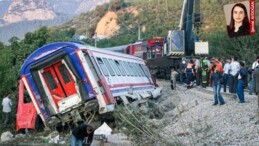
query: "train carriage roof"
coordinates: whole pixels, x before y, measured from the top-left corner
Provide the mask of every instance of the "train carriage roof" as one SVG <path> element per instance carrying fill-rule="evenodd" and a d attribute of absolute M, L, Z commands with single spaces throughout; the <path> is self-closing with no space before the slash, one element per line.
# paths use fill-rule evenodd
<path fill-rule="evenodd" d="M 63 50 L 64 51 L 69 54 L 69 53 L 74 51 L 77 49 L 84 49 L 102 52 L 107 54 L 111 54 L 122 57 L 126 57 L 139 60 L 141 61 L 143 59 L 134 56 L 116 52 L 109 51 L 108 48 L 103 49 L 94 47 L 87 45 L 83 45 L 78 43 L 70 42 L 56 42 L 58 43 L 53 43 L 42 46 L 44 47 L 39 48 L 29 55 L 21 67 L 20 71 L 20 75 L 23 75 L 29 73 L 31 66 L 36 63 L 40 62 L 40 61 L 45 59 L 52 53 L 59 52 Z M 63 49 L 67 47 L 71 48 L 69 49 Z"/>

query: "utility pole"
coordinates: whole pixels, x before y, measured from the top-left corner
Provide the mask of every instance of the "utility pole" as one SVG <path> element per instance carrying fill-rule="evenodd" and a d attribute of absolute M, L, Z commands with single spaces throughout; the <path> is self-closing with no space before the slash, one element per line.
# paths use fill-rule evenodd
<path fill-rule="evenodd" d="M 138 40 L 142 39 L 141 38 L 140 25 L 138 22 L 134 21 L 134 22 L 138 24 Z"/>
<path fill-rule="evenodd" d="M 140 24 L 138 22 L 138 40 L 140 40 Z"/>
<path fill-rule="evenodd" d="M 97 32 L 95 32 L 95 48 L 97 45 Z"/>

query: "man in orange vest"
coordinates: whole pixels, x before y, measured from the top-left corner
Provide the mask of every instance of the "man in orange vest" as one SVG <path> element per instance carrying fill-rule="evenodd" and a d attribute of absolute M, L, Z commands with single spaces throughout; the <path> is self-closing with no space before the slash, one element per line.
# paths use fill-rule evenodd
<path fill-rule="evenodd" d="M 216 58 L 214 61 L 215 66 L 216 65 L 219 72 L 223 73 L 222 63 Z"/>

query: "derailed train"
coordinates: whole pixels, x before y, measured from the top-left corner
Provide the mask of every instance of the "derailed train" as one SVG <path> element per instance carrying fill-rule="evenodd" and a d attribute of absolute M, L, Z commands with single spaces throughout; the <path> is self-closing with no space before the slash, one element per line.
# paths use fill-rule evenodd
<path fill-rule="evenodd" d="M 16 123 L 16 130 L 25 129 L 25 128 L 34 129 L 35 127 L 36 116 L 38 115 L 43 122 L 48 127 L 53 127 L 60 123 L 67 123 L 85 119 L 89 112 L 96 110 L 101 114 L 112 112 L 119 101 L 126 104 L 132 101 L 142 100 L 143 98 L 156 97 L 161 93 L 161 89 L 156 87 L 151 77 L 149 70 L 142 59 L 134 56 L 100 49 L 94 47 L 71 42 L 60 42 L 46 45 L 34 51 L 25 61 L 20 70 L 20 78 L 18 104 Z"/>

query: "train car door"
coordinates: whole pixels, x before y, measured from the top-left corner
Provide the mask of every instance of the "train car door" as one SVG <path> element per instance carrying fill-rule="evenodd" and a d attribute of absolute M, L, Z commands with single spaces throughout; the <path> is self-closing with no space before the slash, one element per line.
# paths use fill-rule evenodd
<path fill-rule="evenodd" d="M 75 86 L 75 82 L 67 68 L 66 65 L 60 61 L 56 63 L 43 69 L 42 75 L 47 86 L 51 94 L 53 100 L 58 108 L 59 108 L 58 103 L 61 100 L 72 95 L 77 94 L 77 92 Z"/>

